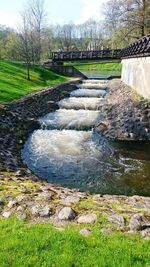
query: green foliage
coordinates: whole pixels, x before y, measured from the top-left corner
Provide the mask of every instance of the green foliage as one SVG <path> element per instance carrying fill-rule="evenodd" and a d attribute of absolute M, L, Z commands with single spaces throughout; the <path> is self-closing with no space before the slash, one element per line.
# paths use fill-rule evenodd
<path fill-rule="evenodd" d="M 79 234 L 79 226 L 75 226 L 73 227 L 67 226 L 61 231 L 55 228 L 48 223 L 38 224 L 29 224 L 12 218 L 10 219 L 4 219 L 0 221 L 0 231 L 1 235 L 0 242 L 0 266 L 3 267 L 60 267 L 132 267 L 148 267 L 150 258 L 148 254 L 149 246 L 149 241 L 143 240 L 137 235 L 128 236 L 120 233 L 117 233 L 105 236 L 100 233 L 100 224 L 96 224 L 93 228 L 93 234 L 88 237 L 84 237 Z"/>
<path fill-rule="evenodd" d="M 68 78 L 59 75 L 42 67 L 43 66 L 36 66 L 33 71 L 32 69 L 31 72 L 31 81 L 27 80 L 27 73 L 25 65 L 23 64 L 13 62 L 5 61 L 0 61 L 0 101 L 1 103 L 10 101 L 14 99 L 17 99 L 21 97 L 34 91 L 40 90 L 45 87 L 52 86 L 53 86 L 62 82 L 66 81 Z"/>

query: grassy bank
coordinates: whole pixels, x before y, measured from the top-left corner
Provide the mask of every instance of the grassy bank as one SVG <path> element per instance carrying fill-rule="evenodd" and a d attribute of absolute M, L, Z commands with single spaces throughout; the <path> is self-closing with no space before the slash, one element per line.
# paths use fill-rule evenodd
<path fill-rule="evenodd" d="M 67 78 L 59 75 L 51 71 L 45 69 L 41 66 L 36 66 L 34 70 L 31 71 L 31 79 L 29 82 L 27 79 L 26 69 L 24 65 L 22 64 L 12 62 L 4 61 L 0 61 L 0 103 L 2 103 L 17 99 L 29 93 L 43 89 L 44 87 L 53 86 L 57 84 L 61 83 L 67 80 Z"/>
<path fill-rule="evenodd" d="M 143 240 L 137 235 L 133 235 L 129 236 L 119 233 L 112 234 L 107 236 L 100 233 L 100 223 L 93 226 L 93 235 L 86 237 L 82 236 L 79 232 L 81 226 L 76 226 L 72 227 L 68 226 L 63 229 L 55 228 L 48 223 L 38 224 L 31 224 L 23 222 L 13 218 L 9 219 L 4 219 L 0 221 L 0 231 L 1 235 L 0 242 L 0 267 L 6 267 L 10 266 L 15 267 L 25 267 L 29 266 L 40 267 L 112 267 L 149 267 L 148 248 L 148 240 Z"/>
<path fill-rule="evenodd" d="M 121 72 L 121 65 L 120 61 L 107 61 L 107 62 L 105 61 L 101 62 L 98 61 L 94 62 L 69 62 L 65 64 L 70 65 L 77 67 L 76 68 L 80 70 L 86 70 L 84 71 L 88 70 L 90 71 L 92 70 L 105 72 L 110 71 L 116 71 Z"/>

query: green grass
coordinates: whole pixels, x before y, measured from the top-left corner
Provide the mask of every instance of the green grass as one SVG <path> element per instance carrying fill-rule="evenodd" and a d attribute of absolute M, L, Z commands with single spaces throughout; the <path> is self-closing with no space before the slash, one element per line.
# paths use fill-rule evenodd
<path fill-rule="evenodd" d="M 65 63 L 68 65 L 72 65 L 76 67 L 77 69 L 82 70 L 93 70 L 105 72 L 110 71 L 116 71 L 121 72 L 121 65 L 120 61 L 113 61 L 113 62 L 111 61 L 107 62 L 103 61 L 104 62 L 100 62 L 96 61 L 98 62 L 77 62 Z"/>
<path fill-rule="evenodd" d="M 105 236 L 100 233 L 100 223 L 93 226 L 93 234 L 87 238 L 80 235 L 79 230 L 82 226 L 65 227 L 65 229 L 61 231 L 47 223 L 39 224 L 31 224 L 23 222 L 13 218 L 8 219 L 4 219 L 0 221 L 0 266 L 3 267 L 68 267 L 148 267 L 150 262 L 149 248 L 149 241 L 141 239 L 139 235 L 133 235 L 129 236 L 121 233 L 116 233 L 109 236 Z"/>
<path fill-rule="evenodd" d="M 69 79 L 67 78 L 59 75 L 51 71 L 45 69 L 41 66 L 36 66 L 34 70 L 31 71 L 31 79 L 29 82 L 27 79 L 26 69 L 24 65 L 20 63 L 11 62 L 7 61 L 0 61 L 0 103 L 8 102 L 9 101 L 20 98 L 21 97 L 32 92 L 37 91 L 49 86 L 53 86 Z"/>

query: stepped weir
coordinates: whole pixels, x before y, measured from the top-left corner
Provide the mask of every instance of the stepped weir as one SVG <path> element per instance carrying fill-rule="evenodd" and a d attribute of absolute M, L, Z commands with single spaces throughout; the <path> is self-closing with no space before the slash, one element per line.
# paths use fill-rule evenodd
<path fill-rule="evenodd" d="M 70 93 L 70 97 L 64 99 L 58 102 L 59 109 L 44 116 L 39 119 L 40 129 L 34 131 L 26 142 L 22 154 L 23 159 L 31 170 L 40 177 L 47 178 L 49 182 L 77 188 L 81 190 L 86 190 L 103 194 L 109 193 L 112 194 L 147 194 L 147 189 L 144 183 L 140 183 L 142 178 L 142 170 L 148 168 L 147 161 L 143 161 L 143 156 L 142 152 L 136 157 L 131 143 L 131 152 L 127 144 L 121 144 L 108 141 L 101 134 L 96 131 L 96 126 L 101 122 L 105 121 L 106 114 L 103 109 L 107 101 L 108 85 L 108 80 L 100 79 L 88 79 L 79 84 L 76 89 Z"/>

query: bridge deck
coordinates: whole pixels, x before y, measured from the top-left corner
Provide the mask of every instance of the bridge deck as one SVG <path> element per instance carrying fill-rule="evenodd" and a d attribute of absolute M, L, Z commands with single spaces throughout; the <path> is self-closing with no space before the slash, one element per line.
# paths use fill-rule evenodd
<path fill-rule="evenodd" d="M 115 50 L 111 50 L 107 49 L 106 50 L 82 51 L 77 51 L 59 52 L 51 52 L 51 58 L 52 60 L 57 62 L 58 61 L 65 61 L 88 60 L 97 60 L 114 59 L 120 59 L 120 49 Z"/>

